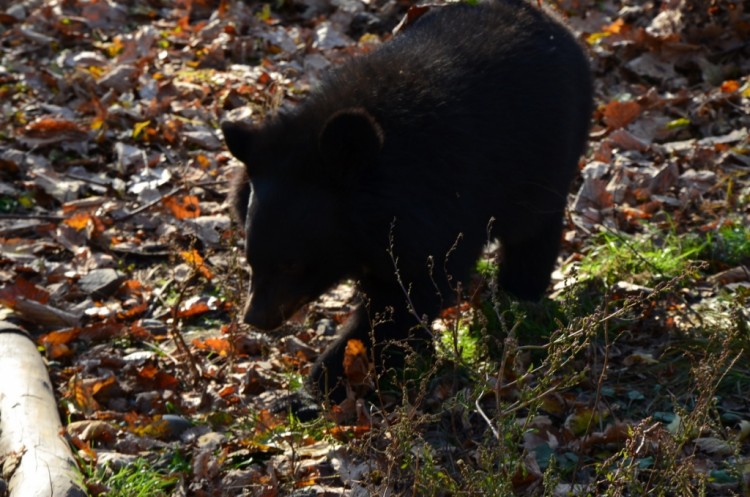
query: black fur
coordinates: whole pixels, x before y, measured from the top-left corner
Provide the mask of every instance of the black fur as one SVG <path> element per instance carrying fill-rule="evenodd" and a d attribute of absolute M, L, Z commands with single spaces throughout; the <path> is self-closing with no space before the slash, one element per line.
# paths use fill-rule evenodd
<path fill-rule="evenodd" d="M 488 223 L 503 247 L 499 281 L 506 291 L 522 299 L 538 300 L 545 290 L 558 252 L 567 192 L 586 142 L 592 105 L 592 91 L 588 61 L 576 41 L 564 26 L 530 4 L 519 0 L 500 0 L 476 6 L 456 4 L 432 9 L 391 41 L 366 56 L 356 57 L 333 72 L 323 86 L 289 114 L 280 114 L 253 128 L 230 122 L 222 126 L 230 151 L 247 165 L 247 176 L 236 183 L 232 203 L 247 232 L 247 259 L 252 269 L 251 291 L 245 321 L 265 330 L 277 327 L 298 308 L 344 278 L 356 279 L 370 306 L 358 308 L 333 345 L 323 353 L 312 373 L 313 385 L 342 397 L 336 383 L 343 376 L 342 358 L 347 339 L 356 338 L 371 346 L 372 314 L 390 310 L 389 319 L 374 326 L 376 356 L 381 359 L 381 346 L 390 340 L 409 338 L 417 345 L 429 336 L 408 308 L 407 299 L 428 324 L 455 293 L 456 283 L 467 280 L 488 237 Z M 408 288 L 408 300 L 395 275 L 390 241 L 404 288 Z"/>

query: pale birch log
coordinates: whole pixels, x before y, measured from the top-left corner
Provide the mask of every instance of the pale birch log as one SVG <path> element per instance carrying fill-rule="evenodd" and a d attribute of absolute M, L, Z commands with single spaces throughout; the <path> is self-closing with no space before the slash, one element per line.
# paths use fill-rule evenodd
<path fill-rule="evenodd" d="M 33 341 L 19 328 L 9 323 L 0 321 L 0 461 L 3 477 L 7 482 L 10 497 L 82 497 L 86 496 L 81 484 L 82 477 L 78 471 L 69 446 L 62 435 L 62 427 L 56 405 L 54 394 L 46 367 Z"/>

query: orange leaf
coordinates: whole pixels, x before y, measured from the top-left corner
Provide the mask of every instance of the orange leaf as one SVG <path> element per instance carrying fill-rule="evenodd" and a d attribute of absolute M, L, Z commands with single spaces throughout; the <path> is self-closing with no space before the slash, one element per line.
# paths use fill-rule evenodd
<path fill-rule="evenodd" d="M 68 385 L 68 390 L 65 397 L 69 399 L 74 407 L 78 410 L 84 413 L 90 413 L 99 409 L 99 406 L 97 402 L 93 397 L 91 389 L 86 386 L 76 374 L 70 378 Z"/>
<path fill-rule="evenodd" d="M 446 308 L 441 312 L 440 317 L 443 319 L 456 319 L 460 317 L 462 313 L 468 312 L 472 307 L 469 302 L 463 302 L 459 305 Z"/>
<path fill-rule="evenodd" d="M 220 356 L 225 357 L 232 351 L 232 346 L 228 339 L 220 338 L 207 338 L 203 340 L 196 339 L 192 342 L 194 346 L 201 350 L 210 350 L 219 354 Z"/>
<path fill-rule="evenodd" d="M 721 91 L 724 93 L 732 93 L 736 91 L 740 88 L 740 83 L 736 80 L 726 80 L 728 81 L 724 81 L 721 85 Z"/>
<path fill-rule="evenodd" d="M 117 313 L 117 317 L 120 319 L 131 319 L 136 317 L 142 314 L 148 310 L 148 302 L 143 302 L 135 306 Z"/>
<path fill-rule="evenodd" d="M 263 72 L 257 79 L 258 84 L 263 85 L 265 85 L 271 82 L 272 80 L 271 76 L 267 73 Z"/>
<path fill-rule="evenodd" d="M 125 280 L 120 287 L 119 292 L 123 292 L 126 296 L 141 297 L 146 288 L 142 284 L 142 283 L 136 280 Z"/>
<path fill-rule="evenodd" d="M 202 275 L 208 279 L 212 279 L 213 275 L 209 268 L 205 265 L 204 260 L 197 250 L 193 249 L 189 251 L 181 251 L 180 255 L 185 262 L 189 264 L 202 274 Z"/>
<path fill-rule="evenodd" d="M 168 207 L 177 219 L 192 219 L 200 216 L 199 200 L 196 196 L 187 195 L 179 197 L 165 197 L 162 202 Z"/>
<path fill-rule="evenodd" d="M 170 389 L 175 387 L 179 382 L 174 376 L 161 370 L 156 366 L 152 364 L 147 364 L 138 369 L 138 376 L 140 380 L 152 387 L 155 387 L 161 389 Z"/>
<path fill-rule="evenodd" d="M 225 399 L 230 396 L 236 394 L 238 389 L 236 385 L 227 385 L 218 392 L 219 397 Z"/>
<path fill-rule="evenodd" d="M 282 422 L 267 409 L 263 409 L 258 413 L 255 426 L 256 428 L 256 433 L 261 434 L 265 433 L 269 431 L 282 424 Z"/>
<path fill-rule="evenodd" d="M 52 135 L 67 133 L 82 133 L 81 128 L 74 122 L 64 119 L 48 117 L 43 117 L 31 123 L 24 128 L 23 132 L 27 137 L 36 138 L 48 138 Z"/>
<path fill-rule="evenodd" d="M 348 442 L 353 438 L 357 438 L 361 437 L 370 431 L 368 426 L 335 426 L 329 430 L 329 433 L 336 439 L 342 442 Z"/>
<path fill-rule="evenodd" d="M 112 375 L 95 382 L 91 387 L 92 395 L 95 395 L 103 389 L 112 385 L 116 383 L 116 379 L 114 375 Z"/>
<path fill-rule="evenodd" d="M 627 30 L 628 27 L 625 22 L 622 18 L 618 18 L 618 19 L 609 25 L 603 28 L 603 32 L 611 34 L 619 34 Z"/>
<path fill-rule="evenodd" d="M 311 486 L 316 484 L 318 479 L 316 478 L 318 477 L 313 477 L 306 480 L 302 480 L 296 481 L 294 485 L 296 489 L 297 488 L 302 488 Z"/>
<path fill-rule="evenodd" d="M 621 128 L 626 126 L 637 118 L 641 112 L 641 107 L 637 102 L 631 101 L 624 102 L 612 101 L 605 106 L 603 113 L 605 122 L 610 130 Z"/>
<path fill-rule="evenodd" d="M 138 374 L 141 378 L 149 380 L 154 380 L 157 376 L 159 372 L 158 368 L 152 364 L 147 364 L 138 370 Z"/>
<path fill-rule="evenodd" d="M 14 283 L 3 287 L 0 291 L 0 303 L 10 307 L 14 307 L 19 297 L 45 304 L 49 301 L 49 293 L 45 290 L 35 285 L 22 277 L 17 277 Z"/>
<path fill-rule="evenodd" d="M 350 339 L 347 343 L 343 362 L 344 368 L 344 373 L 347 379 L 353 384 L 360 384 L 364 383 L 369 373 L 369 362 L 367 356 L 367 349 L 361 340 L 355 339 Z"/>
<path fill-rule="evenodd" d="M 186 318 L 196 316 L 210 311 L 211 310 L 207 303 L 203 301 L 197 301 L 186 308 L 178 310 L 177 315 L 178 318 Z"/>
<path fill-rule="evenodd" d="M 196 157 L 196 161 L 201 169 L 205 170 L 209 168 L 211 164 L 211 160 L 206 156 L 204 154 L 200 154 Z"/>
<path fill-rule="evenodd" d="M 96 460 L 96 453 L 91 447 L 88 441 L 84 442 L 77 436 L 70 436 L 69 439 L 71 444 L 81 451 L 83 451 L 88 456 L 91 461 Z"/>
<path fill-rule="evenodd" d="M 72 356 L 73 352 L 66 344 L 52 344 L 46 347 L 45 347 L 48 359 L 60 359 L 60 358 Z"/>
<path fill-rule="evenodd" d="M 49 345 L 53 345 L 66 344 L 77 338 L 81 331 L 82 330 L 78 327 L 61 330 L 57 330 L 42 336 L 39 340 L 39 343 L 46 346 Z"/>
<path fill-rule="evenodd" d="M 78 231 L 80 231 L 88 227 L 89 223 L 92 219 L 90 214 L 83 212 L 77 212 L 62 222 Z"/>

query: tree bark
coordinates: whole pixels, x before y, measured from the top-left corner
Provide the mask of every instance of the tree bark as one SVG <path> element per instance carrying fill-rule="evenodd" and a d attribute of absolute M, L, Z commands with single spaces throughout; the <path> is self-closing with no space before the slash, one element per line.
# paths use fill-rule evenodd
<path fill-rule="evenodd" d="M 78 471 L 69 446 L 62 435 L 63 431 L 47 369 L 33 341 L 24 331 L 12 324 L 0 321 L 0 462 L 2 466 L 2 476 L 7 482 L 10 497 L 82 497 L 86 495 L 81 483 L 82 477 Z"/>

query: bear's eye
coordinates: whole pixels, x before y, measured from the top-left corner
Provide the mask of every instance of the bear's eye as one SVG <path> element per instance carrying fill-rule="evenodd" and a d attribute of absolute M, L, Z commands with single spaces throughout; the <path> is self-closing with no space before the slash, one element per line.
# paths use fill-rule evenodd
<path fill-rule="evenodd" d="M 287 275 L 301 275 L 304 271 L 304 264 L 297 262 L 292 262 L 288 263 L 284 263 L 280 264 L 279 269 L 280 272 Z"/>

